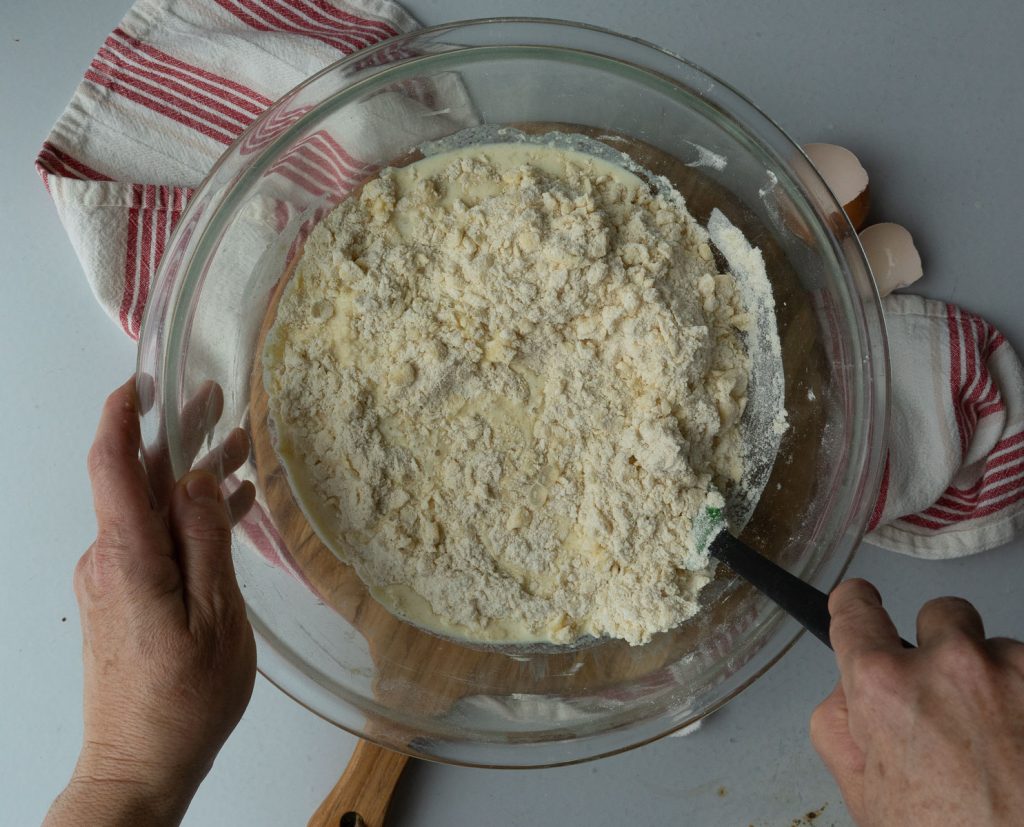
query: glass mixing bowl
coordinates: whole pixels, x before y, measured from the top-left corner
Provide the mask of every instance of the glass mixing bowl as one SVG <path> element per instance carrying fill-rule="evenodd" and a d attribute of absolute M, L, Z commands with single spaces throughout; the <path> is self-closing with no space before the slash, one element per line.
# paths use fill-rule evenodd
<path fill-rule="evenodd" d="M 638 648 L 607 639 L 572 648 L 465 645 L 435 637 L 393 617 L 376 603 L 353 573 L 321 544 L 296 505 L 269 441 L 259 353 L 276 298 L 310 225 L 383 166 L 411 161 L 422 144 L 472 127 L 513 125 L 527 132 L 582 132 L 619 149 L 677 186 L 702 224 L 716 206 L 762 251 L 775 295 L 789 423 L 770 477 L 743 538 L 823 591 L 837 583 L 862 536 L 879 486 L 888 418 L 886 343 L 878 298 L 856 236 L 832 195 L 794 143 L 756 107 L 720 80 L 664 50 L 608 31 L 558 21 L 505 19 L 453 23 L 402 36 L 332 64 L 276 102 L 226 151 L 188 205 L 161 263 L 142 327 L 138 364 L 145 460 L 151 476 L 179 477 L 235 427 L 247 428 L 254 446 L 246 465 L 224 481 L 226 495 L 246 478 L 257 486 L 258 505 L 235 529 L 234 563 L 257 637 L 261 673 L 298 702 L 352 732 L 414 755 L 463 764 L 516 767 L 567 763 L 624 750 L 679 729 L 715 710 L 759 676 L 794 643 L 800 628 L 723 566 L 701 596 L 703 610 L 690 621 Z"/>

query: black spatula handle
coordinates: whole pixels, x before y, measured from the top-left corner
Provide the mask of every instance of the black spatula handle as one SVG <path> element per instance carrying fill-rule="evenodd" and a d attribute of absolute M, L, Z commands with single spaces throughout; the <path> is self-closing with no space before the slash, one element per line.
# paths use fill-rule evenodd
<path fill-rule="evenodd" d="M 712 541 L 709 547 L 710 554 L 727 565 L 777 604 L 830 649 L 830 618 L 827 595 L 788 572 L 725 531 L 721 531 Z M 914 648 L 911 644 L 901 638 L 902 645 L 906 648 Z"/>

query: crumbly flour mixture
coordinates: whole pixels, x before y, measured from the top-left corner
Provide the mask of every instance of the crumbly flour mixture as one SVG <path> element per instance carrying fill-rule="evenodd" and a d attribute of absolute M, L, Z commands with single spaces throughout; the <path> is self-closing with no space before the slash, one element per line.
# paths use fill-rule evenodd
<path fill-rule="evenodd" d="M 583 635 L 618 637 L 637 645 L 697 612 L 697 593 L 710 577 L 706 552 L 693 546 L 691 520 L 708 505 L 721 503 L 709 486 L 725 487 L 741 478 L 744 456 L 737 425 L 745 405 L 750 363 L 741 332 L 751 324 L 731 275 L 718 273 L 706 235 L 674 193 L 653 194 L 649 185 L 623 168 L 578 152 L 525 143 L 467 147 L 382 173 L 313 229 L 293 277 L 283 293 L 263 359 L 278 448 L 298 497 L 324 539 L 393 611 L 433 630 L 477 640 L 571 642 Z"/>

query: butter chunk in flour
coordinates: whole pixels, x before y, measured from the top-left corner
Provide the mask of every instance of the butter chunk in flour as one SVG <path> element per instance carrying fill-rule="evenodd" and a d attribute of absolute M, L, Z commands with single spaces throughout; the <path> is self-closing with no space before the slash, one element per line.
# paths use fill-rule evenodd
<path fill-rule="evenodd" d="M 659 192 L 623 168 L 578 152 L 536 144 L 471 146 L 384 171 L 315 227 L 283 296 L 264 353 L 265 379 L 279 451 L 300 501 L 324 538 L 391 610 L 431 629 L 474 640 L 571 642 L 584 635 L 619 637 L 635 645 L 695 614 L 698 592 L 710 577 L 706 553 L 694 547 L 691 520 L 725 487 L 741 479 L 744 456 L 737 424 L 744 410 L 750 363 L 741 332 L 750 324 L 732 276 L 717 272 L 705 230 L 692 219 L 677 193 Z"/>

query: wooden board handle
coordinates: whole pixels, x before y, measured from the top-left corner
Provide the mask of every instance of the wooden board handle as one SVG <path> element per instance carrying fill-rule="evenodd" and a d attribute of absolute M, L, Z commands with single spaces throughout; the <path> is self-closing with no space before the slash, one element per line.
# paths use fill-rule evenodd
<path fill-rule="evenodd" d="M 365 740 L 359 740 L 353 755 L 340 779 L 308 822 L 308 827 L 382 827 L 395 787 L 408 760 L 408 756 L 391 751 Z"/>

